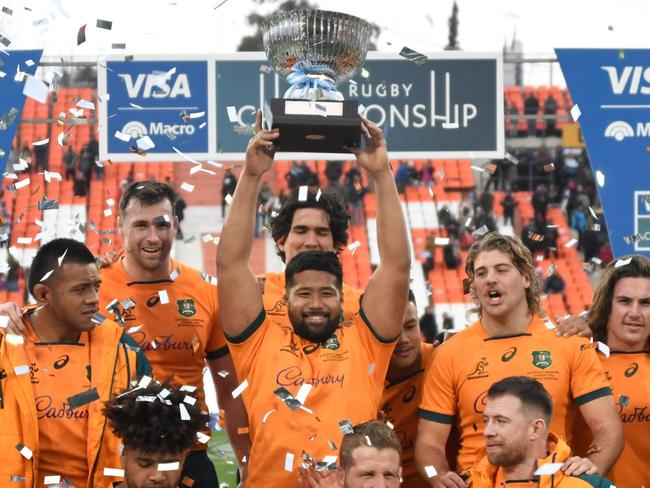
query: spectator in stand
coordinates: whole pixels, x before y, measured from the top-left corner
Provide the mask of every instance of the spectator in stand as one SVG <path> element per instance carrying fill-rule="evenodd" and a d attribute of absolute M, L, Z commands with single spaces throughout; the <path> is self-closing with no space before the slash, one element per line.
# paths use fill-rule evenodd
<path fill-rule="evenodd" d="M 537 116 L 539 109 L 539 102 L 533 91 L 531 90 L 524 101 L 524 112 L 527 117 L 528 131 L 528 136 L 536 136 L 536 124 Z"/>
<path fill-rule="evenodd" d="M 452 215 L 448 207 L 445 204 L 441 209 L 438 214 L 438 219 L 446 231 L 447 232 L 447 236 L 452 237 L 459 239 L 460 235 L 460 229 L 461 229 L 459 221 Z"/>
<path fill-rule="evenodd" d="M 83 177 L 79 180 L 84 182 L 86 186 L 84 196 L 87 192 L 90 182 L 92 170 L 92 166 L 95 165 L 92 153 L 88 145 L 84 145 L 82 149 L 80 154 L 78 167 L 78 171 L 81 171 Z"/>
<path fill-rule="evenodd" d="M 424 342 L 431 344 L 433 343 L 438 334 L 438 329 L 435 316 L 435 307 L 431 299 L 431 303 L 427 305 L 423 314 L 419 320 L 420 328 L 423 338 Z"/>
<path fill-rule="evenodd" d="M 270 212 L 271 205 L 273 204 L 274 196 L 273 192 L 268 182 L 264 181 L 261 187 L 258 195 L 256 215 L 256 221 L 254 238 L 258 238 L 262 231 L 264 226 L 267 222 L 267 217 Z"/>
<path fill-rule="evenodd" d="M 237 179 L 230 168 L 226 168 L 222 185 L 221 192 L 222 197 L 221 201 L 221 205 L 222 219 L 224 219 L 226 214 L 227 202 L 227 197 L 229 194 L 231 198 L 235 191 L 237 184 Z"/>
<path fill-rule="evenodd" d="M 22 149 L 19 154 L 19 159 L 21 159 L 27 163 L 28 167 L 27 171 L 31 171 L 32 159 L 32 152 L 28 145 L 24 145 Z M 11 169 L 13 170 L 13 166 Z"/>
<path fill-rule="evenodd" d="M 545 227 L 544 239 L 545 259 L 549 259 L 550 253 L 552 250 L 555 258 L 559 259 L 558 245 L 557 242 L 559 235 L 557 225 L 553 224 L 553 220 L 549 220 Z"/>
<path fill-rule="evenodd" d="M 410 180 L 409 169 L 408 165 L 406 161 L 401 160 L 395 174 L 395 182 L 399 193 L 403 194 L 407 185 L 408 185 Z"/>
<path fill-rule="evenodd" d="M 434 168 L 431 160 L 426 160 L 423 165 L 419 173 L 419 178 L 420 184 L 426 186 L 430 186 L 435 184 L 434 172 Z"/>
<path fill-rule="evenodd" d="M 545 222 L 546 221 L 549 199 L 548 192 L 546 186 L 541 182 L 536 188 L 532 196 L 532 204 L 534 211 L 535 216 L 541 216 Z"/>
<path fill-rule="evenodd" d="M 341 199 L 342 197 L 341 178 L 343 174 L 343 161 L 326 161 L 325 175 L 327 180 L 327 191 L 336 193 Z"/>
<path fill-rule="evenodd" d="M 408 161 L 409 181 L 409 185 L 416 185 L 416 186 L 420 184 L 419 177 L 420 179 L 420 173 L 417 169 L 415 165 L 414 161 L 410 160 Z"/>
<path fill-rule="evenodd" d="M 503 208 L 504 222 L 503 220 L 504 225 L 508 225 L 510 221 L 510 225 L 514 227 L 514 216 L 515 210 L 518 205 L 518 203 L 510 190 L 505 196 L 501 203 Z"/>
<path fill-rule="evenodd" d="M 582 240 L 583 234 L 586 230 L 587 222 L 586 210 L 583 205 L 579 205 L 573 212 L 571 219 L 571 228 L 578 232 L 579 247 L 582 251 Z"/>
<path fill-rule="evenodd" d="M 564 292 L 565 286 L 565 282 L 563 278 L 556 272 L 548 276 L 544 281 L 544 292 L 548 294 L 560 294 Z"/>
<path fill-rule="evenodd" d="M 598 257 L 601 261 L 601 264 L 604 266 L 611 262 L 613 259 L 613 254 L 610 242 L 606 241 L 601 247 L 598 253 Z"/>
<path fill-rule="evenodd" d="M 600 231 L 595 230 L 597 225 L 599 225 L 591 215 L 587 215 L 587 224 L 586 228 L 582 234 L 581 242 L 584 259 L 586 262 L 590 261 L 597 256 L 601 246 L 600 235 Z"/>
<path fill-rule="evenodd" d="M 355 226 L 361 225 L 363 222 L 363 199 L 367 189 L 362 184 L 360 175 L 354 175 L 353 179 L 346 181 L 345 190 L 346 198 L 351 216 L 350 225 Z"/>
<path fill-rule="evenodd" d="M 37 171 L 49 171 L 49 164 L 48 160 L 49 154 L 49 143 L 34 145 L 34 161 L 35 159 L 34 170 Z"/>
<path fill-rule="evenodd" d="M 174 205 L 174 212 L 178 220 L 178 229 L 176 239 L 182 240 L 184 237 L 182 231 L 181 224 L 184 219 L 184 211 L 187 207 L 186 203 L 178 192 L 178 197 Z"/>
<path fill-rule="evenodd" d="M 491 213 L 493 210 L 494 201 L 494 197 L 492 193 L 486 190 L 482 192 L 478 200 L 478 204 L 484 211 L 486 215 Z"/>
<path fill-rule="evenodd" d="M 509 104 L 507 113 L 510 115 L 509 119 L 510 123 L 510 127 L 509 136 L 512 137 L 516 137 L 518 133 L 518 128 L 517 130 L 519 111 L 517 105 L 514 103 Z"/>
<path fill-rule="evenodd" d="M 552 136 L 556 135 L 556 118 L 558 108 L 558 104 L 552 94 L 549 94 L 544 104 L 544 113 L 546 117 L 550 116 L 553 118 L 546 118 L 546 136 Z"/>
<path fill-rule="evenodd" d="M 447 312 L 443 312 L 442 316 L 443 320 L 443 330 L 450 330 L 454 329 L 454 321 L 453 317 L 448 314 Z"/>
<path fill-rule="evenodd" d="M 451 236 L 450 235 L 448 244 L 443 247 L 443 260 L 447 269 L 457 269 L 461 262 L 459 243 L 455 237 Z"/>
<path fill-rule="evenodd" d="M 488 229 L 489 233 L 497 230 L 498 229 L 497 227 L 496 220 L 494 216 L 494 212 L 491 212 L 485 215 L 485 224 Z"/>
<path fill-rule="evenodd" d="M 76 164 L 78 157 L 77 153 L 73 149 L 72 145 L 68 145 L 67 151 L 63 154 L 63 163 L 65 174 L 65 179 L 66 181 L 70 179 L 74 180 L 75 176 Z"/>
<path fill-rule="evenodd" d="M 7 252 L 7 263 L 8 269 L 6 277 L 6 289 L 11 292 L 17 292 L 19 289 L 18 282 L 20 278 L 24 276 L 24 272 L 20 265 L 11 252 Z"/>
<path fill-rule="evenodd" d="M 435 267 L 435 258 L 436 252 L 435 239 L 435 235 L 432 230 L 426 238 L 425 248 L 422 254 L 423 261 L 422 262 L 422 269 L 426 281 L 429 274 Z"/>
<path fill-rule="evenodd" d="M 75 196 L 86 196 L 88 189 L 88 183 L 87 178 L 85 174 L 82 170 L 78 168 L 75 172 L 75 178 L 74 182 L 73 191 Z"/>

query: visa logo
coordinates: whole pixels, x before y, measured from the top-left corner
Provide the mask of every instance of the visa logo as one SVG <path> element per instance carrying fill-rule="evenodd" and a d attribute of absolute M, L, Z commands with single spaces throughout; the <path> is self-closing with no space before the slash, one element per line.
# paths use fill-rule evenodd
<path fill-rule="evenodd" d="M 187 74 L 178 74 L 174 79 L 157 73 L 144 74 L 144 73 L 139 74 L 133 79 L 131 74 L 126 74 L 122 73 L 117 75 L 124 81 L 129 98 L 175 98 L 180 97 L 191 98 L 191 92 Z"/>
<path fill-rule="evenodd" d="M 650 67 L 636 66 L 626 66 L 620 71 L 616 66 L 601 66 L 601 69 L 607 72 L 612 90 L 614 94 L 619 95 L 625 92 L 633 95 L 640 93 L 644 95 L 650 95 Z"/>

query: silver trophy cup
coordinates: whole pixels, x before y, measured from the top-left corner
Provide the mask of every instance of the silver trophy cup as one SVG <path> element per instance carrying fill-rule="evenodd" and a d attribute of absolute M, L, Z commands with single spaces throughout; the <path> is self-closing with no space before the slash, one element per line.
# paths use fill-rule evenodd
<path fill-rule="evenodd" d="M 348 14 L 318 10 L 301 9 L 276 13 L 262 22 L 263 41 L 268 60 L 277 73 L 288 81 L 291 85 L 282 99 L 272 99 L 271 104 L 273 127 L 280 127 L 279 149 L 283 151 L 299 152 L 342 153 L 345 146 L 358 145 L 360 141 L 360 122 L 358 116 L 358 102 L 344 100 L 336 85 L 349 80 L 361 67 L 364 63 L 372 28 L 368 22 Z"/>

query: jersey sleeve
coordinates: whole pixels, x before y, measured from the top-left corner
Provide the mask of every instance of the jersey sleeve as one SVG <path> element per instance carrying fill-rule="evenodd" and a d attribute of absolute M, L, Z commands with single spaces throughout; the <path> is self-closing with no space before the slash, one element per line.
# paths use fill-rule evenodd
<path fill-rule="evenodd" d="M 453 344 L 449 342 L 435 349 L 431 361 L 424 374 L 422 389 L 422 398 L 418 412 L 421 418 L 431 421 L 446 424 L 452 424 L 457 406 L 457 395 L 453 370 Z"/>
<path fill-rule="evenodd" d="M 369 321 L 362 307 L 360 307 L 358 315 L 355 316 L 355 327 L 358 327 L 361 341 L 369 361 L 369 369 L 368 374 L 372 376 L 378 386 L 383 389 L 384 384 L 389 363 L 399 335 L 393 339 L 383 339 L 377 335 Z"/>
<path fill-rule="evenodd" d="M 239 380 L 244 381 L 249 375 L 253 366 L 254 361 L 257 356 L 265 336 L 266 327 L 268 323 L 265 310 L 263 308 L 256 318 L 243 332 L 236 336 L 225 335 L 228 346 Z"/>
<path fill-rule="evenodd" d="M 571 390 L 577 405 L 582 405 L 598 398 L 612 394 L 610 386 L 607 380 L 601 363 L 594 348 L 585 340 L 576 338 L 573 347 L 573 356 L 571 376 Z"/>
<path fill-rule="evenodd" d="M 217 289 L 215 286 L 208 284 L 207 289 L 209 296 L 205 297 L 210 308 L 209 312 L 210 316 L 209 324 L 210 328 L 205 349 L 206 355 L 206 359 L 211 360 L 218 359 L 228 354 L 229 352 L 221 324 L 219 315 L 217 293 Z"/>

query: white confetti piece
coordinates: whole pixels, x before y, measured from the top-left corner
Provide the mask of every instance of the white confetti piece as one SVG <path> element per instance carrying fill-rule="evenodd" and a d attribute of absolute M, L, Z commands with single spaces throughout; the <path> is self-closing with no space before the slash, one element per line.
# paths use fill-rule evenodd
<path fill-rule="evenodd" d="M 20 244 L 27 245 L 32 243 L 32 238 L 28 237 L 18 237 L 17 239 L 17 243 Z"/>
<path fill-rule="evenodd" d="M 17 448 L 22 456 L 29 460 L 30 459 L 32 458 L 33 454 L 31 449 L 26 446 L 19 444 Z"/>
<path fill-rule="evenodd" d="M 123 133 L 118 130 L 116 130 L 115 135 L 115 137 L 124 142 L 129 142 L 131 138 L 131 136 Z"/>
<path fill-rule="evenodd" d="M 136 326 L 130 327 L 127 331 L 128 334 L 134 333 L 140 330 L 143 326 L 142 325 L 138 325 Z"/>
<path fill-rule="evenodd" d="M 195 186 L 186 182 L 183 182 L 180 187 L 183 190 L 189 192 L 193 192 Z"/>
<path fill-rule="evenodd" d="M 483 226 L 475 230 L 472 234 L 473 237 L 477 238 L 482 236 L 488 233 L 489 231 L 487 225 L 483 225 Z"/>
<path fill-rule="evenodd" d="M 533 474 L 537 476 L 546 475 L 552 475 L 558 472 L 562 467 L 564 463 L 546 463 L 538 468 Z"/>
<path fill-rule="evenodd" d="M 186 407 L 182 402 L 179 406 L 180 417 L 182 421 L 187 421 L 191 420 L 191 418 L 188 411 Z"/>
<path fill-rule="evenodd" d="M 320 201 L 319 200 L 321 196 L 321 189 L 319 188 L 315 198 L 316 201 Z"/>
<path fill-rule="evenodd" d="M 227 109 L 228 116 L 231 123 L 239 123 L 239 116 L 238 118 L 236 107 L 232 106 L 228 106 Z"/>
<path fill-rule="evenodd" d="M 200 111 L 202 112 L 194 112 L 189 114 L 189 119 L 195 119 L 203 117 L 205 115 L 205 111 Z"/>
<path fill-rule="evenodd" d="M 32 145 L 35 146 L 39 146 L 47 144 L 49 142 L 49 138 L 46 138 L 41 140 L 33 142 Z"/>
<path fill-rule="evenodd" d="M 47 99 L 48 90 L 48 86 L 42 80 L 35 77 L 36 76 L 27 75 L 27 79 L 23 88 L 23 94 L 30 98 L 31 98 L 42 104 L 46 103 Z"/>
<path fill-rule="evenodd" d="M 323 462 L 327 464 L 332 464 L 336 462 L 338 458 L 338 456 L 332 455 L 328 455 L 323 458 Z"/>
<path fill-rule="evenodd" d="M 198 441 L 203 444 L 207 444 L 209 442 L 210 438 L 211 437 L 207 435 L 202 432 L 198 432 L 196 433 L 197 439 Z"/>
<path fill-rule="evenodd" d="M 604 343 L 598 340 L 597 344 L 597 348 L 604 356 L 608 358 L 610 355 L 610 350 L 609 346 Z"/>
<path fill-rule="evenodd" d="M 205 242 L 209 242 L 214 240 L 213 236 L 210 235 L 212 234 L 206 234 L 202 236 L 202 240 L 205 244 Z"/>
<path fill-rule="evenodd" d="M 45 180 L 50 183 L 52 179 L 55 179 L 59 181 L 62 181 L 62 177 L 60 173 L 56 172 L 50 172 L 46 170 L 43 174 L 44 174 Z"/>
<path fill-rule="evenodd" d="M 240 396 L 245 389 L 249 386 L 247 379 L 245 379 L 240 385 L 232 391 L 232 395 L 233 399 L 234 399 Z"/>
<path fill-rule="evenodd" d="M 628 265 L 631 262 L 632 258 L 629 258 L 625 259 L 618 259 L 615 264 L 614 267 L 617 268 Z"/>
<path fill-rule="evenodd" d="M 30 180 L 29 178 L 25 178 L 25 179 L 18 181 L 14 185 L 16 189 L 22 189 L 22 188 L 27 186 L 30 184 Z"/>
<path fill-rule="evenodd" d="M 180 389 L 180 391 L 189 392 L 191 393 L 196 391 L 197 389 L 197 387 L 192 385 L 182 385 Z"/>
<path fill-rule="evenodd" d="M 30 373 L 30 367 L 27 365 L 20 365 L 14 367 L 14 372 L 16 376 L 17 376 Z"/>
<path fill-rule="evenodd" d="M 437 471 L 434 466 L 430 465 L 424 467 L 426 474 L 428 478 L 431 478 L 437 475 Z"/>
<path fill-rule="evenodd" d="M 229 371 L 225 370 L 222 370 L 218 372 L 218 375 L 223 378 L 227 377 L 230 374 Z"/>
<path fill-rule="evenodd" d="M 59 484 L 61 479 L 60 475 L 49 475 L 44 477 L 44 484 L 46 485 Z"/>
<path fill-rule="evenodd" d="M 4 329 L 8 327 L 9 321 L 9 316 L 4 315 L 0 315 L 0 329 Z"/>
<path fill-rule="evenodd" d="M 149 136 L 145 135 L 136 140 L 136 144 L 139 149 L 145 151 L 147 151 L 155 147 L 155 145 L 151 138 Z"/>
<path fill-rule="evenodd" d="M 596 180 L 597 184 L 601 187 L 604 187 L 605 183 L 605 176 L 603 172 L 599 170 L 598 169 L 595 173 Z"/>
<path fill-rule="evenodd" d="M 232 195 L 228 194 L 227 194 L 224 199 L 227 205 L 231 205 L 233 199 Z"/>
<path fill-rule="evenodd" d="M 303 384 L 300 388 L 298 392 L 295 397 L 300 403 L 304 405 L 306 398 L 308 395 L 313 385 L 311 384 Z"/>
<path fill-rule="evenodd" d="M 270 130 L 272 129 L 273 125 L 273 115 L 270 107 L 266 100 L 264 101 L 263 114 L 263 124 L 265 129 Z"/>
<path fill-rule="evenodd" d="M 92 102 L 82 99 L 78 101 L 77 100 L 76 106 L 82 108 L 90 110 L 95 110 L 95 106 Z"/>
<path fill-rule="evenodd" d="M 295 457 L 293 453 L 287 452 L 285 458 L 284 467 L 285 471 L 292 472 L 293 470 L 294 457 Z"/>
<path fill-rule="evenodd" d="M 588 207 L 588 209 L 591 215 L 595 220 L 599 220 L 596 214 L 592 208 L 593 207 Z"/>
<path fill-rule="evenodd" d="M 262 424 L 265 424 L 268 418 L 272 413 L 276 411 L 277 410 L 273 409 L 265 413 L 262 420 Z"/>
<path fill-rule="evenodd" d="M 180 274 L 180 272 L 179 268 L 176 268 L 176 269 L 170 273 L 169 277 L 171 281 L 176 281 L 176 280 Z"/>
<path fill-rule="evenodd" d="M 576 104 L 571 108 L 570 113 L 574 121 L 577 122 L 581 115 L 581 110 L 578 104 Z"/>
<path fill-rule="evenodd" d="M 41 278 L 40 282 L 44 282 L 45 281 L 53 274 L 54 270 L 50 270 Z"/>
<path fill-rule="evenodd" d="M 373 375 L 376 369 L 376 363 L 370 363 L 368 366 L 368 375 Z"/>
<path fill-rule="evenodd" d="M 439 246 L 445 246 L 449 244 L 450 240 L 449 238 L 437 237 L 435 237 L 434 240 L 434 245 Z"/>
<path fill-rule="evenodd" d="M 104 468 L 103 472 L 104 476 L 117 477 L 124 477 L 124 471 L 123 469 L 115 468 Z"/>
<path fill-rule="evenodd" d="M 206 122 L 202 122 L 198 127 L 199 129 L 203 129 L 207 124 Z"/>
<path fill-rule="evenodd" d="M 362 68 L 361 72 L 361 76 L 364 78 L 368 78 L 370 75 L 369 71 L 367 69 L 363 68 Z"/>
<path fill-rule="evenodd" d="M 183 402 L 188 404 L 191 405 L 195 405 L 197 401 L 196 398 L 186 395 L 183 400 Z"/>
<path fill-rule="evenodd" d="M 479 172 L 485 173 L 485 172 L 484 168 L 480 167 L 481 166 L 476 166 L 472 165 L 471 168 L 472 169 Z"/>
<path fill-rule="evenodd" d="M 360 241 L 356 241 L 348 245 L 348 250 L 354 253 L 361 245 Z"/>
<path fill-rule="evenodd" d="M 363 114 L 363 111 L 364 113 L 366 107 L 362 104 L 360 103 L 358 106 L 358 114 Z"/>
<path fill-rule="evenodd" d="M 141 388 L 147 388 L 151 382 L 152 380 L 152 378 L 146 375 L 143 375 L 138 385 Z"/>
<path fill-rule="evenodd" d="M 168 294 L 166 290 L 160 290 L 158 293 L 160 299 L 160 303 L 163 304 L 167 304 L 169 303 L 169 299 Z"/>
<path fill-rule="evenodd" d="M 112 207 L 116 204 L 115 203 L 114 199 L 110 198 L 106 200 L 106 204 L 110 207 Z"/>
<path fill-rule="evenodd" d="M 177 460 L 176 462 L 164 463 L 159 463 L 157 469 L 157 471 L 174 471 L 179 470 L 180 463 Z"/>
<path fill-rule="evenodd" d="M 575 245 L 578 241 L 576 239 L 572 239 L 565 244 L 565 248 L 570 248 Z"/>
<path fill-rule="evenodd" d="M 105 217 L 108 217 L 112 215 L 112 209 L 108 208 L 109 209 L 105 209 L 103 213 Z"/>
<path fill-rule="evenodd" d="M 308 196 L 308 186 L 301 186 L 299 187 L 298 200 L 301 201 L 306 201 Z"/>

